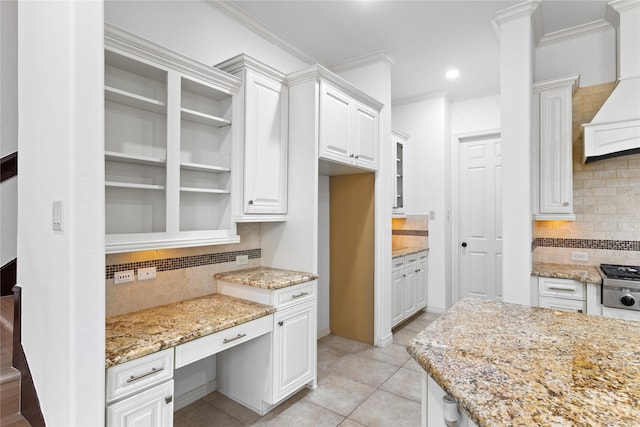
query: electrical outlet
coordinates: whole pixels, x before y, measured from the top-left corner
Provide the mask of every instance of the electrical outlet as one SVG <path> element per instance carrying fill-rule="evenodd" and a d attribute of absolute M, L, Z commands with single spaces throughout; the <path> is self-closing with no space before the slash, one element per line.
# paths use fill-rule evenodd
<path fill-rule="evenodd" d="M 585 262 L 589 260 L 589 258 L 588 253 L 584 252 L 578 252 L 572 251 L 571 254 L 571 259 L 575 261 L 583 261 Z"/>
<path fill-rule="evenodd" d="M 118 284 L 122 283 L 131 282 L 134 280 L 134 270 L 126 270 L 128 271 L 115 272 L 114 275 L 114 284 Z"/>
<path fill-rule="evenodd" d="M 248 255 L 238 255 L 240 256 L 236 256 L 236 265 L 244 265 L 248 264 Z"/>
<path fill-rule="evenodd" d="M 146 280 L 155 279 L 156 277 L 156 267 L 149 267 L 147 268 L 140 268 L 137 270 L 138 278 L 139 281 Z"/>

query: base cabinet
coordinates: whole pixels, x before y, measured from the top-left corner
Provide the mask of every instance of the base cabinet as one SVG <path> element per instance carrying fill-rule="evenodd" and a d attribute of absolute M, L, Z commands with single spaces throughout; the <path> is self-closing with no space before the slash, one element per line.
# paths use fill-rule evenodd
<path fill-rule="evenodd" d="M 173 388 L 174 382 L 172 380 L 142 393 L 140 393 L 107 407 L 107 426 L 112 427 L 167 427 L 173 425 Z"/>
<path fill-rule="evenodd" d="M 394 258 L 392 264 L 392 327 L 394 327 L 420 310 L 427 306 L 428 251 L 422 251 L 417 253 Z"/>

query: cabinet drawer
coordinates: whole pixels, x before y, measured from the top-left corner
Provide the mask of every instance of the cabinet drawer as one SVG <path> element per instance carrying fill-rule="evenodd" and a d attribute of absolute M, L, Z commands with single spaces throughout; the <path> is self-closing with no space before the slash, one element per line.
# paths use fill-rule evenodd
<path fill-rule="evenodd" d="M 392 259 L 392 270 L 404 269 L 405 260 L 405 257 L 404 257 L 400 256 L 402 257 L 397 257 Z"/>
<path fill-rule="evenodd" d="M 418 262 L 425 262 L 428 258 L 428 252 L 426 251 L 422 251 L 418 253 L 417 252 Z"/>
<path fill-rule="evenodd" d="M 586 300 L 585 285 L 584 283 L 566 279 L 543 278 L 539 278 L 539 296 L 556 297 L 579 300 Z"/>
<path fill-rule="evenodd" d="M 311 281 L 274 291 L 274 304 L 278 310 L 299 303 L 315 298 L 316 281 Z"/>
<path fill-rule="evenodd" d="M 109 402 L 122 398 L 142 389 L 146 388 L 172 378 L 173 372 L 173 349 L 167 349 L 108 368 L 106 377 L 106 401 Z"/>
<path fill-rule="evenodd" d="M 237 345 L 269 332 L 273 330 L 273 315 L 268 315 L 252 321 L 235 326 L 175 347 L 175 367 L 179 368 Z"/>
<path fill-rule="evenodd" d="M 539 299 L 539 306 L 556 310 L 572 312 L 581 313 L 586 313 L 586 301 L 572 299 L 556 298 L 540 296 Z"/>
<path fill-rule="evenodd" d="M 418 254 L 416 253 L 414 254 L 406 255 L 405 258 L 405 267 L 409 265 L 414 264 L 417 262 L 418 258 Z"/>

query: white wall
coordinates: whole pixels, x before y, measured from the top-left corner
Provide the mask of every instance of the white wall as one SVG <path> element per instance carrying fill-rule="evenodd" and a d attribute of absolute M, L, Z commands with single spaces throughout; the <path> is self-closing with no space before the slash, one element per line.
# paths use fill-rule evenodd
<path fill-rule="evenodd" d="M 104 421 L 104 370 L 105 356 L 104 315 L 105 300 L 104 277 L 104 212 L 103 61 L 102 2 L 20 2 L 18 9 L 19 140 L 18 269 L 18 284 L 23 287 L 22 335 L 24 347 L 47 426 L 78 426 L 101 425 Z M 64 231 L 52 231 L 52 203 L 55 199 L 64 203 Z"/>
<path fill-rule="evenodd" d="M 394 127 L 408 133 L 410 137 L 404 149 L 405 159 L 405 203 L 407 214 L 425 214 L 431 211 L 435 211 L 435 219 L 429 220 L 429 244 L 428 311 L 441 312 L 447 308 L 447 293 L 451 291 L 450 254 L 446 247 L 451 243 L 445 241 L 450 229 L 450 223 L 447 219 L 447 214 L 450 209 L 450 187 L 451 177 L 449 160 L 450 156 L 449 102 L 444 96 L 407 104 L 393 105 L 392 122 Z"/>
<path fill-rule="evenodd" d="M 318 255 L 318 273 L 317 328 L 319 338 L 330 334 L 330 233 L 330 180 L 328 176 L 319 176 L 318 181 Z"/>
<path fill-rule="evenodd" d="M 585 87 L 610 82 L 616 80 L 616 29 L 611 29 L 549 44 L 535 49 L 534 58 L 535 62 L 534 75 L 535 82 L 573 75 L 580 74 L 579 87 Z"/>
<path fill-rule="evenodd" d="M 105 22 L 206 64 L 215 65 L 240 53 L 245 53 L 258 59 L 285 73 L 296 71 L 308 65 L 225 15 L 213 6 L 204 1 L 106 1 L 105 6 Z"/>
<path fill-rule="evenodd" d="M 17 1 L 0 1 L 0 50 L 1 54 L 0 59 L 0 157 L 16 152 L 18 147 L 17 92 Z M 0 267 L 17 257 L 17 178 L 14 177 L 0 184 Z"/>

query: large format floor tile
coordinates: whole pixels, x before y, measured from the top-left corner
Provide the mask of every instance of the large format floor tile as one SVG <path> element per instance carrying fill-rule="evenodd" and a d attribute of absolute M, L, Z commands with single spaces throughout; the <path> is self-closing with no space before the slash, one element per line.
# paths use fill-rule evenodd
<path fill-rule="evenodd" d="M 421 404 L 416 402 L 396 395 L 383 390 L 378 390 L 352 413 L 349 418 L 366 426 L 371 427 L 385 427 L 389 426 L 400 427 L 414 427 L 419 426 L 421 421 L 420 412 Z"/>
<path fill-rule="evenodd" d="M 377 389 L 373 387 L 337 374 L 331 374 L 319 381 L 318 388 L 308 395 L 305 399 L 344 416 L 348 416 L 352 412 Z"/>

